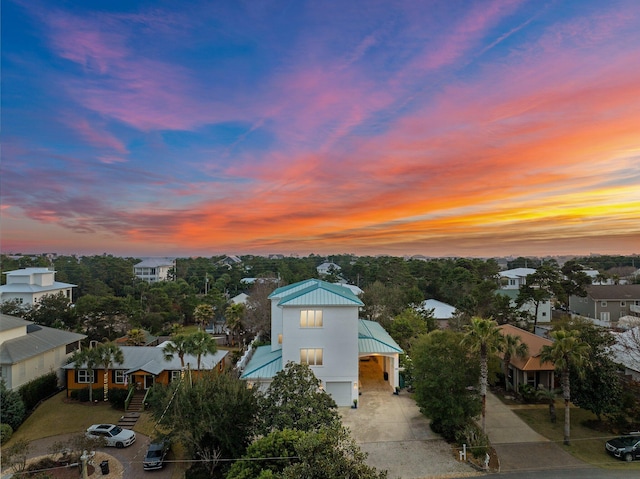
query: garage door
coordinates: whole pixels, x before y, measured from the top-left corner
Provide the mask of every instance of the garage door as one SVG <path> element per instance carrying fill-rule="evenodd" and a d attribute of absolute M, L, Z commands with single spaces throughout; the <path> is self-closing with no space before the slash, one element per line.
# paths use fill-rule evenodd
<path fill-rule="evenodd" d="M 326 382 L 326 390 L 332 397 L 338 406 L 350 406 L 352 402 L 351 397 L 351 382 Z"/>

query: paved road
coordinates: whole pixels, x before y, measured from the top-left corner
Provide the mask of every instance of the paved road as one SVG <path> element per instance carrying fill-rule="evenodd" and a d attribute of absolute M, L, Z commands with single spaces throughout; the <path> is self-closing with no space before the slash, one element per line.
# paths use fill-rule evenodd
<path fill-rule="evenodd" d="M 596 468 L 573 468 L 571 469 L 561 469 L 543 470 L 502 473 L 489 476 L 488 478 L 503 479 L 638 479 L 638 471 L 607 470 Z M 449 479 L 461 479 L 465 476 L 452 477 Z"/>
<path fill-rule="evenodd" d="M 169 463 L 161 470 L 155 471 L 144 471 L 142 465 L 143 460 L 149 443 L 149 437 L 136 432 L 136 442 L 132 445 L 126 448 L 120 449 L 109 447 L 96 450 L 108 455 L 110 474 L 102 476 L 99 464 L 103 457 L 101 457 L 94 461 L 96 468 L 96 472 L 89 477 L 98 477 L 101 479 L 123 479 L 142 477 L 147 475 L 151 478 L 156 479 L 170 479 L 173 471 L 174 465 Z M 49 454 L 51 446 L 57 442 L 63 442 L 68 440 L 73 436 L 78 434 L 64 434 L 31 441 L 30 452 L 28 457 L 31 458 Z"/>

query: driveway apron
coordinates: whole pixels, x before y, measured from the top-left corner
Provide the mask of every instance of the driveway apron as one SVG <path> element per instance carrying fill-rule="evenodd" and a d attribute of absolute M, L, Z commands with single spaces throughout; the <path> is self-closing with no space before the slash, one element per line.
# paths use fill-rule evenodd
<path fill-rule="evenodd" d="M 557 444 L 550 441 L 533 430 L 506 405 L 499 400 L 494 394 L 488 392 L 486 410 L 486 432 L 499 458 L 501 472 L 528 471 L 561 468 L 588 467 L 585 463 L 575 458 L 565 451 Z"/>

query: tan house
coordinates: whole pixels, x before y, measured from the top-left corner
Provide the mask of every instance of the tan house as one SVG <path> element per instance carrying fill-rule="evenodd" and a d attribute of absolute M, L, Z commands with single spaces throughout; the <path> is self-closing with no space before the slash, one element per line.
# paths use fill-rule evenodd
<path fill-rule="evenodd" d="M 535 387 L 542 386 L 547 389 L 554 389 L 554 364 L 549 362 L 541 363 L 540 356 L 543 346 L 547 345 L 551 346 L 554 343 L 550 340 L 516 327 L 511 325 L 506 324 L 498 327 L 503 335 L 519 336 L 522 343 L 527 344 L 528 348 L 528 355 L 522 358 L 517 356 L 513 356 L 510 361 L 508 378 L 504 378 L 513 386 L 514 390 L 518 391 L 519 387 L 525 384 Z"/>
<path fill-rule="evenodd" d="M 64 377 L 62 368 L 71 356 L 80 346 L 80 341 L 86 338 L 86 335 L 38 325 L 26 320 L 12 316 L 0 314 L 0 378 L 4 380 L 8 389 L 15 390 L 28 382 L 53 371 L 58 375 L 59 383 L 63 384 Z"/>

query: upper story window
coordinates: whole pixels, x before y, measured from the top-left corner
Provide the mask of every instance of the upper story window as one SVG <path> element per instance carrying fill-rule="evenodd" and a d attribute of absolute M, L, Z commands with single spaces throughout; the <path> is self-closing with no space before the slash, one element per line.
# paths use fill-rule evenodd
<path fill-rule="evenodd" d="M 307 364 L 310 366 L 323 366 L 323 348 L 308 348 L 306 349 L 300 349 L 300 364 Z"/>
<path fill-rule="evenodd" d="M 323 317 L 322 310 L 302 310 L 300 316 L 300 328 L 319 328 L 323 326 Z"/>
<path fill-rule="evenodd" d="M 601 307 L 607 307 L 607 301 L 601 301 Z"/>

